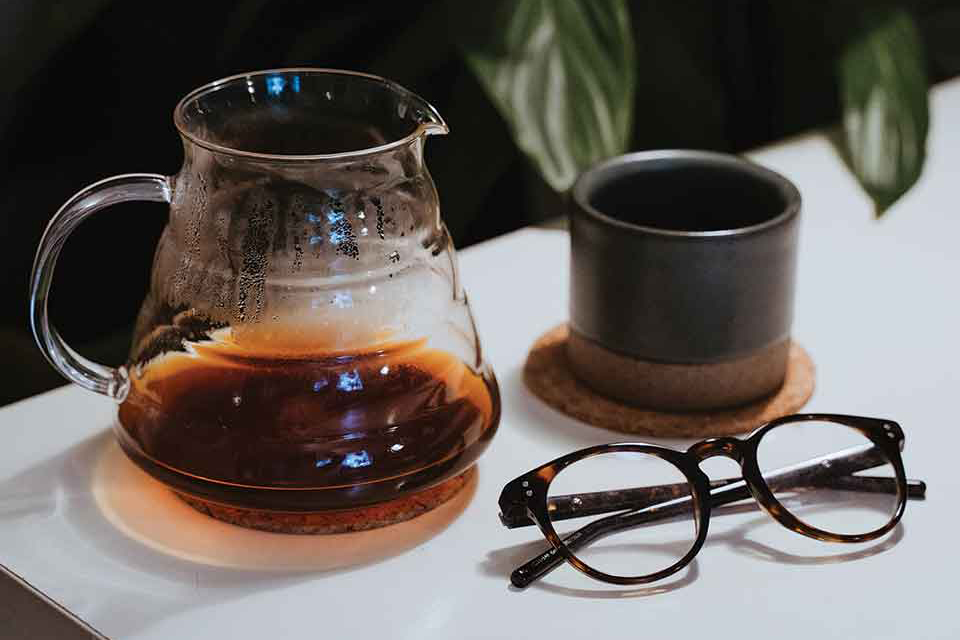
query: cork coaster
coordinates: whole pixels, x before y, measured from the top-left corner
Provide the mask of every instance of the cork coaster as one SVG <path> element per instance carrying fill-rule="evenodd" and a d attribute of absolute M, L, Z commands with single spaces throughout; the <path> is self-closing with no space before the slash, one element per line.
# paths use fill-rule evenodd
<path fill-rule="evenodd" d="M 794 342 L 790 346 L 787 371 L 783 386 L 775 393 L 752 403 L 729 409 L 688 412 L 666 412 L 649 410 L 625 405 L 599 394 L 577 380 L 568 367 L 566 353 L 567 325 L 560 325 L 543 334 L 530 349 L 524 369 L 524 381 L 531 391 L 554 409 L 592 425 L 639 435 L 662 437 L 707 437 L 748 432 L 765 422 L 800 410 L 813 394 L 815 379 L 815 366 L 805 350 Z"/>
<path fill-rule="evenodd" d="M 222 521 L 239 526 L 276 533 L 299 534 L 336 534 L 363 531 L 387 526 L 410 520 L 431 510 L 448 501 L 474 480 L 476 466 L 472 466 L 466 471 L 440 484 L 417 493 L 388 502 L 355 509 L 319 512 L 296 513 L 246 509 L 227 506 L 205 501 L 182 493 L 176 493 L 186 503 L 200 512 Z"/>

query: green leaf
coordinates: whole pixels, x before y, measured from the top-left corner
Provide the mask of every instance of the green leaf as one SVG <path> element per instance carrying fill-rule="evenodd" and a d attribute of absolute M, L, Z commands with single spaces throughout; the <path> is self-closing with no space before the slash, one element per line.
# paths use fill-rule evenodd
<path fill-rule="evenodd" d="M 844 49 L 839 60 L 840 95 L 842 104 L 845 148 L 843 154 L 857 179 L 873 200 L 878 218 L 918 180 L 923 166 L 928 125 L 928 89 L 923 52 L 917 30 L 911 17 L 904 10 L 880 4 L 865 6 L 860 17 L 860 27 Z"/>
<path fill-rule="evenodd" d="M 629 146 L 632 120 L 636 62 L 630 19 L 625 0 L 514 0 L 500 4 L 485 31 L 486 37 L 473 39 L 464 44 L 467 62 L 507 123 L 520 149 L 530 158 L 549 185 L 558 192 L 568 189 L 580 172 L 602 159 L 624 152 Z"/>

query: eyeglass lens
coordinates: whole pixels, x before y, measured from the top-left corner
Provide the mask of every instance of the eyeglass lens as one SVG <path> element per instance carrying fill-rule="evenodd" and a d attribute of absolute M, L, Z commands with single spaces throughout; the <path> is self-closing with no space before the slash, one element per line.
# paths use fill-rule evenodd
<path fill-rule="evenodd" d="M 547 497 L 548 511 L 555 531 L 563 538 L 565 534 L 591 525 L 595 528 L 610 529 L 606 524 L 628 509 L 610 511 L 612 502 L 630 503 L 630 495 L 640 489 L 658 487 L 661 504 L 679 503 L 686 505 L 677 516 L 666 520 L 659 519 L 648 524 L 611 531 L 576 550 L 575 556 L 593 569 L 615 576 L 628 577 L 644 576 L 669 568 L 684 557 L 694 545 L 697 535 L 690 484 L 684 474 L 673 464 L 654 455 L 637 452 L 613 452 L 599 454 L 580 460 L 561 471 L 550 484 Z"/>
<path fill-rule="evenodd" d="M 764 434 L 757 447 L 757 462 L 765 482 L 784 509 L 806 525 L 834 534 L 855 535 L 870 533 L 887 525 L 895 515 L 901 499 L 896 490 L 896 474 L 894 466 L 881 449 L 859 430 L 835 422 L 823 421 L 785 423 Z M 820 477 L 827 477 L 829 471 L 840 482 L 832 481 L 830 486 L 817 486 L 817 482 L 796 484 L 780 482 L 775 470 L 818 459 L 822 457 Z M 865 491 L 861 482 L 857 491 L 852 484 L 845 489 L 842 481 L 850 474 L 836 474 L 840 452 L 871 460 L 870 467 L 853 473 L 852 477 L 869 478 L 868 482 L 875 484 L 877 492 Z"/>

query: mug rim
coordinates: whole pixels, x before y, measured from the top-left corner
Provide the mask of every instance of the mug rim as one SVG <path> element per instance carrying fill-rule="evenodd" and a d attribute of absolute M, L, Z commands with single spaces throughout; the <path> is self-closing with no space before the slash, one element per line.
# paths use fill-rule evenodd
<path fill-rule="evenodd" d="M 449 127 L 434 106 L 415 93 L 396 82 L 375 74 L 334 68 L 312 67 L 283 67 L 235 74 L 211 81 L 192 90 L 179 100 L 173 111 L 174 126 L 183 138 L 212 152 L 250 159 L 280 162 L 292 162 L 353 159 L 359 157 L 378 154 L 401 147 L 426 134 L 440 133 L 445 134 L 449 132 Z M 400 138 L 378 146 L 336 153 L 286 154 L 265 153 L 238 149 L 207 140 L 189 131 L 185 115 L 186 106 L 201 96 L 208 95 L 242 80 L 249 82 L 253 79 L 266 76 L 292 73 L 348 76 L 377 82 L 398 93 L 406 96 L 422 104 L 429 117 L 428 121 L 419 123 L 410 133 Z"/>
<path fill-rule="evenodd" d="M 801 194 L 795 185 L 781 174 L 745 158 L 720 152 L 690 149 L 664 149 L 634 152 L 613 157 L 595 165 L 580 175 L 572 187 L 571 195 L 579 211 L 603 223 L 617 227 L 627 232 L 691 240 L 717 238 L 729 238 L 749 235 L 782 225 L 798 215 L 802 204 Z M 783 197 L 786 203 L 782 211 L 772 217 L 755 224 L 718 230 L 688 231 L 662 228 L 632 223 L 610 216 L 595 208 L 589 201 L 589 195 L 595 191 L 601 180 L 616 169 L 625 166 L 644 165 L 652 162 L 665 160 L 717 168 L 722 167 L 742 173 L 773 186 Z"/>

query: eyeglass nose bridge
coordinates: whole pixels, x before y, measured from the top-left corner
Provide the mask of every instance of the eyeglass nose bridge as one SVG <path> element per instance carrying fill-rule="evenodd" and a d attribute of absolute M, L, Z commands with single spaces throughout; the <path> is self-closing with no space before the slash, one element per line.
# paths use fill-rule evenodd
<path fill-rule="evenodd" d="M 744 460 L 743 441 L 736 438 L 728 437 L 717 437 L 704 440 L 693 445 L 686 452 L 696 457 L 700 463 L 709 458 L 720 456 L 729 458 L 741 464 Z"/>

